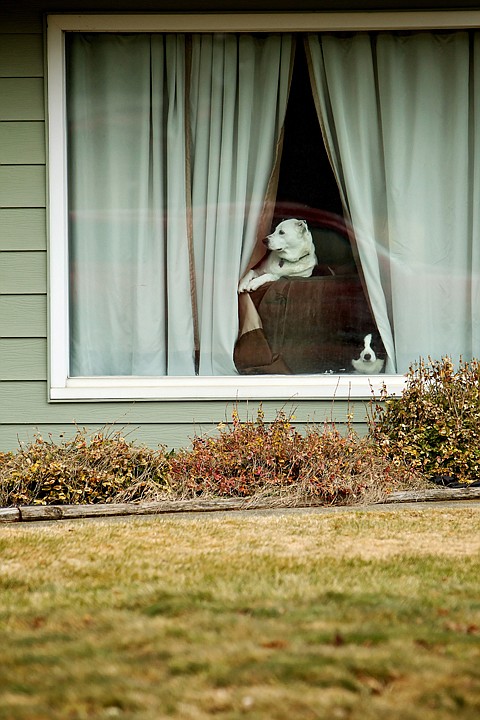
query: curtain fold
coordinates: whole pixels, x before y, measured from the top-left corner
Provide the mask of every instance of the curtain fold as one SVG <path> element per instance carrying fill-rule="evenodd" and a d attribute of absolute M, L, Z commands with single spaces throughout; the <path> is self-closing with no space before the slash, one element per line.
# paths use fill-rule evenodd
<path fill-rule="evenodd" d="M 75 376 L 194 374 L 193 325 L 188 271 L 185 182 L 185 57 L 183 36 L 94 34 L 70 34 L 67 46 L 69 143 L 70 259 L 71 286 L 70 301 L 71 374 Z"/>
<path fill-rule="evenodd" d="M 190 94 L 192 186 L 192 213 L 200 339 L 199 375 L 230 375 L 236 373 L 233 357 L 233 349 L 238 333 L 237 283 L 252 254 L 286 111 L 293 41 L 291 35 L 276 35 L 261 37 L 245 34 L 238 35 L 201 34 L 192 37 L 192 65 Z"/>
<path fill-rule="evenodd" d="M 479 352 L 479 230 L 476 194 L 480 161 L 478 98 L 478 33 L 473 38 L 467 32 L 439 33 L 357 34 L 345 37 L 309 35 L 308 40 L 313 82 L 318 102 L 318 110 L 344 201 L 355 231 L 362 268 L 376 321 L 388 354 L 387 371 L 406 372 L 410 363 L 419 357 L 463 356 L 466 360 Z"/>
<path fill-rule="evenodd" d="M 71 33 L 67 39 L 69 150 L 69 199 L 71 376 L 116 375 L 120 376 L 205 375 L 236 375 L 232 352 L 238 332 L 237 283 L 253 249 L 286 110 L 293 42 L 291 35 L 204 34 L 191 36 L 147 34 L 128 35 Z"/>

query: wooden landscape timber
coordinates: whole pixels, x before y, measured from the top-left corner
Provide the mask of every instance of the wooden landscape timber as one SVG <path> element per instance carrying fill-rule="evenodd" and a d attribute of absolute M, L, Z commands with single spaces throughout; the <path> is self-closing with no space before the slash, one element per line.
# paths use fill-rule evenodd
<path fill-rule="evenodd" d="M 296 504 L 283 502 L 281 498 L 252 498 L 221 498 L 182 500 L 165 500 L 153 502 L 99 504 L 85 505 L 55 505 L 21 506 L 9 508 L 0 508 L 0 523 L 9 523 L 123 516 L 195 512 L 207 512 L 264 509 L 278 509 L 286 507 L 331 507 L 319 502 Z M 450 488 L 446 487 L 421 490 L 395 492 L 374 504 L 380 504 L 466 500 L 480 500 L 480 487 Z"/>

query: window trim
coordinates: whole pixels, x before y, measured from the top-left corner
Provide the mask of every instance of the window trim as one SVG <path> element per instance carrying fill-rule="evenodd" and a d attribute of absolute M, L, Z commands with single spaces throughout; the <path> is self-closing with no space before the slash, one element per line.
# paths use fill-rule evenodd
<path fill-rule="evenodd" d="M 49 400 L 114 400 L 143 399 L 147 400 L 226 399 L 368 399 L 385 387 L 389 394 L 400 394 L 405 384 L 405 377 L 400 375 L 365 376 L 352 374 L 338 375 L 183 377 L 69 377 L 68 246 L 68 211 L 66 123 L 65 32 L 115 32 L 292 32 L 456 29 L 480 27 L 480 10 L 443 10 L 439 11 L 410 11 L 288 13 L 152 14 L 56 14 L 47 16 L 47 100 L 48 122 L 48 208 L 49 270 Z"/>

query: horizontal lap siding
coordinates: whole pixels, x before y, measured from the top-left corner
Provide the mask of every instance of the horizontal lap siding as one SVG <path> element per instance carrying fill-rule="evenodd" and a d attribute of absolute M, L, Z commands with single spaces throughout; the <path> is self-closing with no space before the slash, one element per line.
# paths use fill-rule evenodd
<path fill-rule="evenodd" d="M 2 253 L 0 265 L 0 294 L 42 294 L 46 293 L 47 276 L 46 261 L 46 252 L 24 252 L 8 251 Z"/>
<path fill-rule="evenodd" d="M 109 425 L 91 424 L 80 426 L 61 424 L 21 425 L 0 425 L 0 448 L 14 450 L 22 443 L 29 443 L 38 435 L 45 439 L 55 442 L 61 442 L 73 437 L 78 429 L 85 429 L 89 434 L 99 431 L 107 433 L 119 433 L 128 440 L 133 440 L 137 443 L 141 443 L 153 448 L 164 446 L 168 449 L 183 447 L 188 448 L 197 430 L 193 424 L 153 424 L 131 425 L 127 422 L 123 423 L 120 421 Z M 210 431 L 215 433 L 215 428 Z"/>
<path fill-rule="evenodd" d="M 2 380 L 36 380 L 47 381 L 47 344 L 45 338 L 0 338 L 0 356 L 2 359 L 2 365 L 1 374 Z"/>
<path fill-rule="evenodd" d="M 107 424 L 88 423 L 83 425 L 79 424 L 75 425 L 62 423 L 56 424 L 20 425 L 15 424 L 7 425 L 0 425 L 0 448 L 13 450 L 18 447 L 20 443 L 30 443 L 37 435 L 54 442 L 61 442 L 74 436 L 77 430 L 86 430 L 89 434 L 99 431 L 110 434 L 119 433 L 128 440 L 133 440 L 137 443 L 141 443 L 153 448 L 164 445 L 167 449 L 178 448 L 189 448 L 194 437 L 202 434 L 210 436 L 214 436 L 218 434 L 217 424 L 173 423 L 155 423 L 139 425 L 120 420 Z M 365 426 L 358 426 L 361 433 Z M 300 431 L 304 430 L 304 426 L 299 426 Z"/>
<path fill-rule="evenodd" d="M 24 406 L 24 421 L 18 423 L 9 403 L 0 402 L 0 449 L 14 448 L 21 433 L 25 435 L 37 420 L 40 394 L 44 395 L 47 372 L 47 316 L 46 163 L 44 83 L 44 53 L 41 15 L 11 14 L 3 16 L 0 9 L 0 396 L 4 397 L 7 388 L 16 396 L 18 388 L 23 388 Z"/>
<path fill-rule="evenodd" d="M 168 447 L 186 447 L 195 434 L 215 432 L 218 423 L 229 419 L 236 401 L 151 402 L 47 402 L 47 286 L 46 173 L 43 23 L 42 16 L 50 7 L 38 0 L 30 12 L 16 11 L 14 2 L 0 3 L 0 450 L 14 449 L 20 440 L 28 443 L 37 431 L 56 440 L 63 434 L 74 434 L 76 425 L 93 430 L 113 424 L 131 437 L 152 446 L 164 443 Z M 308 424 L 333 420 L 342 425 L 352 408 L 346 402 L 282 401 L 263 402 L 266 419 L 273 419 L 278 409 L 284 407 L 287 413 L 293 413 L 300 430 Z M 241 419 L 253 418 L 259 403 L 239 403 Z M 364 403 L 358 402 L 353 405 L 354 422 L 362 429 L 365 415 Z M 123 9 L 111 3 L 105 2 L 103 9 Z M 155 7 L 150 3 L 151 9 L 162 9 L 161 2 Z"/>
<path fill-rule="evenodd" d="M 0 40 L 0 70 L 2 77 L 7 77 L 12 78 L 17 77 L 21 78 L 32 77 L 43 77 L 43 41 L 41 33 L 2 33 Z"/>
<path fill-rule="evenodd" d="M 6 78 L 0 77 L 0 96 L 3 100 L 0 104 L 0 121 L 37 121 L 44 120 L 45 115 L 44 102 L 44 82 L 42 78 Z"/>
<path fill-rule="evenodd" d="M 45 189 L 45 165 L 4 165 L 0 167 L 0 207 L 9 209 L 16 208 L 45 208 L 46 187 Z"/>
<path fill-rule="evenodd" d="M 12 423 L 29 423 L 32 404 L 35 409 L 35 416 L 33 420 L 39 423 L 49 423 L 56 422 L 105 423 L 122 421 L 134 423 L 220 423 L 231 419 L 231 413 L 237 405 L 236 400 L 187 401 L 109 401 L 97 402 L 87 401 L 48 403 L 47 398 L 47 382 L 11 381 L 4 380 L 0 385 L 0 406 Z M 347 414 L 353 414 L 353 422 L 361 422 L 365 416 L 365 401 L 357 401 L 349 404 L 344 401 L 321 403 L 314 401 L 304 401 L 300 404 L 294 400 L 272 400 L 261 403 L 267 421 L 274 419 L 278 409 L 283 408 L 286 414 L 294 416 L 295 422 L 300 424 L 333 421 L 340 424 L 346 421 Z M 237 403 L 241 419 L 254 418 L 259 405 L 258 401 Z"/>
<path fill-rule="evenodd" d="M 47 304 L 45 295 L 15 295 L 0 295 L 0 338 L 13 338 L 20 337 L 39 338 L 47 338 Z"/>
<path fill-rule="evenodd" d="M 101 427 L 113 425 L 118 428 L 128 428 L 129 436 L 151 445 L 165 444 L 169 447 L 186 447 L 193 436 L 208 433 L 215 433 L 219 423 L 231 420 L 232 411 L 236 405 L 235 401 L 215 401 L 193 402 L 183 401 L 145 402 L 68 402 L 51 404 L 47 402 L 47 383 L 19 380 L 0 382 L 0 406 L 8 419 L 7 423 L 0 425 L 0 448 L 8 449 L 14 447 L 17 435 L 32 437 L 35 429 L 46 435 L 55 426 L 56 438 L 63 432 L 72 434 L 75 426 L 86 427 L 89 431 Z M 353 416 L 353 421 L 362 432 L 366 406 L 360 400 L 349 406 L 346 402 L 331 403 L 301 402 L 266 401 L 261 405 L 267 421 L 274 419 L 279 408 L 283 405 L 285 412 L 294 416 L 293 422 L 300 431 L 316 426 L 321 428 L 324 422 L 335 422 L 340 428 L 350 412 Z M 239 403 L 238 409 L 241 420 L 255 419 L 259 402 Z"/>
<path fill-rule="evenodd" d="M 45 145 L 44 138 L 45 132 L 44 123 L 31 121 L 30 122 L 18 121 L 14 122 L 4 121 L 0 123 L 0 156 L 2 164 L 24 164 L 45 165 Z"/>
<path fill-rule="evenodd" d="M 45 208 L 4 208 L 0 210 L 0 248 L 4 251 L 46 251 L 46 213 Z"/>

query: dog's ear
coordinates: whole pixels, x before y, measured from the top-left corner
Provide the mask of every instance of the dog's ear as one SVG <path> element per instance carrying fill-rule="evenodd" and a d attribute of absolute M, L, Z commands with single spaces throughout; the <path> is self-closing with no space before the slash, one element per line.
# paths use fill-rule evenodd
<path fill-rule="evenodd" d="M 305 220 L 297 220 L 297 221 L 296 225 L 302 234 L 306 232 L 308 228 L 307 229 L 307 224 Z"/>

